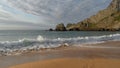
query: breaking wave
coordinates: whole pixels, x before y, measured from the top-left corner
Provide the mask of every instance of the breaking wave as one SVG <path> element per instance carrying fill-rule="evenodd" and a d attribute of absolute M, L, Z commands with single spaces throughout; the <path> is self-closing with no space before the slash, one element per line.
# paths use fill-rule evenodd
<path fill-rule="evenodd" d="M 66 46 L 81 44 L 90 44 L 99 43 L 107 41 L 116 41 L 120 40 L 120 34 L 112 34 L 110 35 L 97 36 L 83 37 L 68 38 L 59 38 L 53 39 L 43 38 L 43 37 L 39 35 L 36 39 L 24 39 L 16 41 L 8 42 L 10 41 L 0 42 L 0 54 L 1 56 L 4 55 L 20 54 L 24 52 L 24 51 L 33 50 L 40 50 L 42 47 L 42 49 L 47 48 L 53 48 L 60 47 L 62 45 L 68 45 Z"/>

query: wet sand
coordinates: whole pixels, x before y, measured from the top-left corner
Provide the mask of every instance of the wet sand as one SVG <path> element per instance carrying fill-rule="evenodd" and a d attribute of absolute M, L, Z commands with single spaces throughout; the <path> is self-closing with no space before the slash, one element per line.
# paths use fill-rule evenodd
<path fill-rule="evenodd" d="M 78 46 L 62 47 L 53 49 L 41 50 L 43 51 L 29 53 L 18 56 L 10 56 L 0 57 L 0 68 L 49 68 L 47 67 L 52 68 L 59 68 L 57 67 L 64 68 L 91 68 L 92 65 L 92 68 L 120 68 L 120 41 L 115 41 L 113 42 L 108 42 L 97 44 L 89 44 L 82 46 Z M 41 67 L 42 66 L 44 67 Z M 78 67 L 75 67 L 76 66 Z M 101 67 L 102 66 L 104 67 Z"/>
<path fill-rule="evenodd" d="M 112 59 L 86 59 L 72 58 L 63 58 L 61 59 L 56 59 L 50 60 L 40 61 L 28 63 L 24 64 L 11 67 L 9 68 L 120 68 L 120 59 L 118 60 L 113 59 L 115 60 Z"/>

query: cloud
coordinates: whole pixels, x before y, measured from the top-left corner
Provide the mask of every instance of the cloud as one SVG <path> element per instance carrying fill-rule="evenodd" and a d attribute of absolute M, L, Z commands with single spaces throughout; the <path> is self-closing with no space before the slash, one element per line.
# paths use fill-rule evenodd
<path fill-rule="evenodd" d="M 68 23 L 69 22 L 77 22 L 82 20 L 94 14 L 100 10 L 106 8 L 109 4 L 112 1 L 110 0 L 7 0 L 11 5 L 17 8 L 22 10 L 23 11 L 27 13 L 33 14 L 39 16 L 41 19 L 42 20 L 45 22 L 52 22 L 50 23 L 54 22 L 57 23 L 64 22 Z"/>
<path fill-rule="evenodd" d="M 8 19 L 10 16 L 11 18 L 10 14 L 6 11 L 2 9 L 2 5 L 0 5 L 0 19 Z"/>
<path fill-rule="evenodd" d="M 69 23 L 75 23 L 80 21 L 92 15 L 97 13 L 98 11 L 107 7 L 111 1 L 112 0 L 1 0 L 0 5 L 0 29 L 4 28 L 4 29 L 8 28 L 6 29 L 43 29 L 54 28 L 55 25 L 62 22 L 66 24 Z"/>
<path fill-rule="evenodd" d="M 44 28 L 41 26 L 43 26 L 42 22 L 41 24 L 37 22 L 39 22 L 36 16 L 34 16 L 29 14 L 23 13 L 25 12 L 21 12 L 17 10 L 16 10 L 8 5 L 8 4 L 5 0 L 1 0 L 0 5 L 0 29 L 25 29 L 25 28 L 29 29 L 33 28 L 36 29 L 34 28 L 39 29 Z"/>
<path fill-rule="evenodd" d="M 49 27 L 44 27 L 47 26 L 49 26 L 47 25 L 43 24 L 39 24 L 27 22 L 19 21 L 13 21 L 0 19 L 0 30 L 3 29 L 7 30 L 7 29 L 11 30 L 12 28 L 13 30 L 16 29 L 14 30 L 21 29 L 25 30 L 36 29 L 44 29 L 52 27 L 51 25 L 50 27 L 50 24 Z"/>

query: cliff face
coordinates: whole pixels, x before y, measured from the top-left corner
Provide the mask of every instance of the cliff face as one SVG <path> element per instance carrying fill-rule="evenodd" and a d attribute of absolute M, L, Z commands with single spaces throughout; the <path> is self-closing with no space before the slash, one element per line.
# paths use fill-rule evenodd
<path fill-rule="evenodd" d="M 68 30 L 120 30 L 120 0 L 113 0 L 107 8 L 101 11 L 100 11 L 95 15 L 91 16 L 91 17 L 86 19 L 83 21 L 79 22 L 76 24 L 70 24 L 72 25 L 68 24 L 66 28 Z"/>
<path fill-rule="evenodd" d="M 62 22 L 61 24 L 59 24 L 57 25 L 55 30 L 58 31 L 66 31 L 66 28 Z"/>

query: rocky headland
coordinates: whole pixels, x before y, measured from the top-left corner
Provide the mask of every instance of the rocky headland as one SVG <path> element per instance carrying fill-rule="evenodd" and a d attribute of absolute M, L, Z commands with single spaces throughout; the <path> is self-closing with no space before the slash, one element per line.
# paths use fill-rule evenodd
<path fill-rule="evenodd" d="M 120 0 L 113 0 L 107 8 L 98 12 L 96 15 L 91 16 L 91 17 L 84 20 L 80 22 L 76 23 L 70 23 L 65 26 L 63 23 L 56 25 L 55 31 L 116 31 L 120 30 Z"/>

